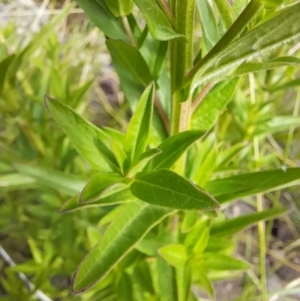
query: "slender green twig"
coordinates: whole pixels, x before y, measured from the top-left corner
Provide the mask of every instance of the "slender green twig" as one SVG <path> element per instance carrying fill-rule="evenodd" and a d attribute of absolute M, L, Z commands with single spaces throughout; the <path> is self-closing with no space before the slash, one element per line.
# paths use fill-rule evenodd
<path fill-rule="evenodd" d="M 211 89 L 214 85 L 214 83 L 212 82 L 210 82 L 206 84 L 199 94 L 195 99 L 193 102 L 192 107 L 192 112 L 194 112 L 202 101 L 203 99 L 206 95 Z"/>
<path fill-rule="evenodd" d="M 286 157 L 289 157 L 291 148 L 291 146 L 293 139 L 295 128 L 294 126 L 291 126 L 289 130 L 288 136 L 285 149 L 284 154 Z M 300 89 L 298 89 L 298 94 L 297 92 L 296 100 L 294 105 L 293 116 L 296 117 L 299 115 L 300 109 Z"/>
<path fill-rule="evenodd" d="M 127 35 L 131 45 L 135 47 L 136 47 L 136 43 L 132 32 L 129 24 L 128 21 L 127 17 L 122 17 L 121 20 L 122 18 L 122 23 L 124 27 L 125 31 Z"/>
<path fill-rule="evenodd" d="M 259 247 L 260 257 L 260 271 L 261 293 L 261 301 L 267 301 L 267 297 L 266 274 L 266 262 L 265 258 L 266 252 L 265 225 L 265 221 L 260 221 L 258 224 Z M 257 136 L 253 137 L 254 157 L 255 168 L 257 169 L 257 164 L 260 159 L 259 140 Z M 255 104 L 256 100 L 255 89 L 255 82 L 253 73 L 250 73 L 249 76 L 250 89 L 250 93 L 251 103 Z M 264 199 L 262 194 L 257 194 L 256 197 L 257 211 L 259 212 L 263 211 L 263 199 Z"/>

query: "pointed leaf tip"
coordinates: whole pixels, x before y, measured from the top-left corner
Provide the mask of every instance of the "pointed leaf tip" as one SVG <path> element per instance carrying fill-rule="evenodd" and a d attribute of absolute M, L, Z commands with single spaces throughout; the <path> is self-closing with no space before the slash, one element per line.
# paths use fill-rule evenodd
<path fill-rule="evenodd" d="M 149 172 L 142 172 L 136 175 L 135 181 L 131 184 L 130 189 L 133 195 L 143 201 L 151 204 L 179 210 L 199 210 L 206 211 L 215 209 L 219 207 L 218 202 L 212 196 L 190 181 L 170 170 L 162 169 L 161 170 Z"/>

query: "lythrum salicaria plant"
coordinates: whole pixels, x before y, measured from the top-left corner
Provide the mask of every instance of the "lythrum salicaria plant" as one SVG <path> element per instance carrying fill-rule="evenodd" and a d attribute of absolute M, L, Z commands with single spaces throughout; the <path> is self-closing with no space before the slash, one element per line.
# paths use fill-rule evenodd
<path fill-rule="evenodd" d="M 121 87 L 133 113 L 125 133 L 111 128 L 95 126 L 74 112 L 70 107 L 50 97 L 45 98 L 46 105 L 53 118 L 69 138 L 75 148 L 89 164 L 95 173 L 80 193 L 64 203 L 59 211 L 66 212 L 100 206 L 107 207 L 105 230 L 99 241 L 89 252 L 75 271 L 72 281 L 72 291 L 77 294 L 87 290 L 98 284 L 99 289 L 115 282 L 124 294 L 123 300 L 195 300 L 192 284 L 204 288 L 210 295 L 214 294 L 212 280 L 228 275 L 227 271 L 242 271 L 251 268 L 248 263 L 233 256 L 234 246 L 232 235 L 254 223 L 284 213 L 280 207 L 264 211 L 258 198 L 258 212 L 228 220 L 217 217 L 221 207 L 232 201 L 290 185 L 300 178 L 300 168 L 277 169 L 260 171 L 258 167 L 248 171 L 213 173 L 246 146 L 244 142 L 218 155 L 212 130 L 239 85 L 240 77 L 253 78 L 252 72 L 299 64 L 299 58 L 288 56 L 267 59 L 264 53 L 278 48 L 298 38 L 300 34 L 300 3 L 281 7 L 283 1 L 268 1 L 252 0 L 244 5 L 245 1 L 235 1 L 233 6 L 226 0 L 209 1 L 205 0 L 75 0 L 90 19 L 105 35 L 107 48 L 120 81 Z M 260 222 L 261 270 L 261 300 L 266 300 L 264 256 L 264 224 Z M 256 139 L 256 133 L 250 133 L 247 139 Z M 256 88 L 250 85 L 252 93 Z"/>

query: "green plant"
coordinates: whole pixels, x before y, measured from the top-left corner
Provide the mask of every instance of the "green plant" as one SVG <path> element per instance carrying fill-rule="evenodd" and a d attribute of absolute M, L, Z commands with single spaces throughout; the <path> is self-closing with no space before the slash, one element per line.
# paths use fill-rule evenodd
<path fill-rule="evenodd" d="M 277 203 L 275 209 L 263 210 L 261 194 L 293 184 L 300 178 L 300 168 L 280 169 L 281 161 L 271 164 L 266 150 L 265 160 L 261 160 L 260 142 L 271 132 L 275 133 L 300 123 L 297 117 L 272 116 L 272 102 L 257 99 L 256 90 L 264 89 L 272 101 L 272 90 L 281 89 L 267 71 L 262 77 L 263 87 L 256 87 L 252 72 L 287 66 L 291 68 L 300 62 L 297 57 L 260 57 L 265 51 L 277 48 L 286 53 L 284 44 L 300 36 L 300 5 L 296 4 L 278 9 L 282 3 L 278 0 L 276 5 L 266 1 L 252 0 L 239 15 L 243 1 L 236 1 L 232 8 L 227 1 L 215 1 L 214 10 L 207 0 L 189 1 L 134 1 L 139 10 L 133 9 L 133 1 L 77 1 L 93 22 L 107 37 L 106 45 L 119 78 L 125 97 L 134 113 L 125 134 L 114 129 L 92 125 L 68 106 L 50 97 L 45 98 L 46 105 L 52 116 L 69 138 L 72 144 L 95 172 L 87 182 L 83 178 L 73 185 L 62 180 L 55 182 L 52 187 L 63 186 L 62 191 L 72 197 L 58 210 L 63 213 L 91 207 L 108 208 L 99 224 L 101 238 L 84 259 L 75 272 L 72 283 L 73 293 L 81 293 L 98 283 L 95 289 L 114 289 L 116 300 L 196 300 L 191 290 L 192 283 L 203 287 L 213 296 L 212 280 L 236 274 L 227 271 L 241 271 L 249 269 L 249 263 L 233 258 L 234 245 L 233 234 L 257 222 L 272 218 L 284 212 Z M 255 195 L 259 212 L 228 220 L 217 216 L 216 211 L 221 205 L 224 209 L 230 201 Z M 261 265 L 261 300 L 267 300 L 265 278 L 264 253 L 265 245 L 264 224 L 260 223 Z M 48 181 L 42 170 L 15 164 L 15 169 L 43 183 Z M 194 30 L 201 23 L 202 38 L 194 42 Z M 139 28 L 140 12 L 146 20 L 145 29 Z M 231 109 L 229 103 L 235 93 L 239 99 Z M 249 101 L 242 93 L 250 85 Z M 222 130 L 214 129 L 220 117 Z M 2 63 L 5 67 L 10 61 L 7 57 Z M 247 61 L 257 57 L 258 61 L 254 63 Z M 230 110 L 221 116 L 228 104 Z M 271 165 L 274 169 L 263 170 Z"/>

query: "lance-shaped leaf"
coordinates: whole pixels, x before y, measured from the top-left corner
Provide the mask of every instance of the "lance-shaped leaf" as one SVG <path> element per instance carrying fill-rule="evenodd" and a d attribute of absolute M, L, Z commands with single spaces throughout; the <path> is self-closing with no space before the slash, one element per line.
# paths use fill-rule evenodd
<path fill-rule="evenodd" d="M 283 214 L 285 211 L 284 209 L 277 208 L 279 209 L 273 209 L 260 212 L 241 216 L 236 218 L 232 218 L 232 219 L 219 222 L 216 223 L 212 226 L 210 234 L 219 237 L 227 236 L 232 235 L 258 222 L 262 220 L 266 220 L 271 219 L 279 215 Z"/>
<path fill-rule="evenodd" d="M 209 51 L 216 43 L 219 39 L 219 33 L 217 23 L 212 9 L 210 5 L 207 0 L 197 0 L 197 6 L 199 11 L 202 30 L 203 39 L 205 44 L 206 50 Z"/>
<path fill-rule="evenodd" d="M 232 257 L 216 253 L 204 253 L 203 257 L 202 258 L 202 266 L 208 269 L 224 271 L 222 270 L 246 270 L 250 268 L 250 266 L 247 262 L 240 260 L 236 259 Z"/>
<path fill-rule="evenodd" d="M 147 23 L 150 33 L 158 40 L 170 40 L 175 38 L 182 37 L 182 35 L 174 31 L 168 19 L 156 1 L 148 0 L 134 0 L 137 6 L 139 7 L 143 14 Z"/>
<path fill-rule="evenodd" d="M 128 175 L 130 177 L 143 170 L 149 161 L 153 159 L 156 156 L 162 153 L 163 152 L 159 149 L 153 148 L 155 149 L 151 149 L 145 152 L 138 157 L 137 162 L 131 169 Z"/>
<path fill-rule="evenodd" d="M 10 65 L 13 61 L 15 57 L 15 55 L 13 54 L 3 59 L 0 63 L 0 95 L 1 95 L 4 85 L 7 71 Z"/>
<path fill-rule="evenodd" d="M 183 268 L 186 263 L 188 259 L 188 254 L 185 246 L 181 244 L 169 244 L 171 245 L 166 245 L 162 247 L 159 249 L 159 253 L 168 263 L 176 268 Z"/>
<path fill-rule="evenodd" d="M 123 147 L 123 143 L 119 143 L 119 141 L 117 140 L 112 140 L 111 142 L 111 146 L 116 159 L 119 165 L 121 173 L 123 174 L 127 171 L 129 167 L 129 163 L 130 163 L 124 151 Z"/>
<path fill-rule="evenodd" d="M 73 196 L 75 194 L 79 193 L 83 188 L 85 184 L 84 180 L 74 175 L 40 167 L 16 163 L 12 166 L 20 173 L 28 176 L 36 180 L 36 182 L 47 187 L 50 187 L 65 194 L 69 196 Z"/>
<path fill-rule="evenodd" d="M 134 47 L 129 45 L 123 41 L 119 40 L 107 40 L 106 44 L 110 53 L 112 57 L 113 63 L 117 71 L 121 78 L 126 75 L 126 76 L 130 75 L 132 78 L 134 80 L 141 85 L 146 86 L 151 82 L 152 78 L 148 67 L 144 59 L 140 53 L 139 50 Z"/>
<path fill-rule="evenodd" d="M 299 64 L 300 64 L 300 59 L 299 59 L 295 57 L 278 57 L 280 58 L 273 59 L 266 62 L 258 63 L 245 63 L 243 64 L 235 70 L 232 74 L 232 76 L 238 76 L 252 72 L 255 72 L 265 70 L 273 69 L 278 67 L 289 66 L 295 66 Z"/>
<path fill-rule="evenodd" d="M 276 87 L 274 87 L 273 91 L 288 89 L 300 86 L 300 78 L 298 78 L 283 84 Z"/>
<path fill-rule="evenodd" d="M 120 40 L 107 40 L 106 44 L 112 58 L 112 61 L 120 79 L 120 83 L 126 97 L 130 105 L 131 109 L 135 108 L 138 101 L 146 86 L 151 82 L 152 78 L 151 74 L 145 60 L 141 54 L 138 49 Z"/>
<path fill-rule="evenodd" d="M 130 188 L 133 195 L 143 201 L 152 204 L 175 209 L 186 210 L 212 210 L 218 208 L 219 206 L 216 200 L 206 192 L 194 184 L 183 177 L 172 171 L 164 169 L 150 172 L 142 172 L 136 175 L 134 181 L 131 185 Z"/>
<path fill-rule="evenodd" d="M 122 190 L 117 189 L 116 191 L 112 190 L 111 194 L 102 196 L 97 200 L 92 203 L 81 203 L 79 202 L 80 198 L 80 195 L 77 195 L 69 199 L 64 203 L 61 206 L 57 211 L 59 213 L 67 213 L 71 212 L 88 208 L 100 207 L 109 206 L 115 205 L 127 202 L 133 199 L 133 197 L 131 193 L 129 188 L 126 188 Z"/>
<path fill-rule="evenodd" d="M 174 283 L 174 269 L 163 259 L 159 256 L 155 256 L 157 257 L 150 263 L 150 267 L 152 274 L 153 284 L 156 294 L 160 297 L 160 301 L 173 301 L 174 299 L 173 297 L 175 292 Z"/>
<path fill-rule="evenodd" d="M 118 174 L 110 173 L 101 173 L 96 175 L 86 184 L 81 193 L 80 196 L 79 202 L 82 203 L 91 203 L 96 201 L 100 199 L 102 195 L 112 190 L 117 188 L 124 189 L 125 183 L 125 179 Z"/>
<path fill-rule="evenodd" d="M 227 0 L 215 0 L 214 2 L 217 7 L 220 14 L 222 20 L 227 30 L 228 29 L 229 29 L 234 22 L 235 20 L 235 14 L 232 8 L 228 2 Z"/>
<path fill-rule="evenodd" d="M 31 177 L 30 176 L 18 173 L 8 173 L 10 174 L 6 174 L 0 175 L 0 187 L 2 191 L 10 191 L 26 189 L 36 189 L 38 186 L 38 181 Z"/>
<path fill-rule="evenodd" d="M 151 169 L 161 169 L 165 168 L 167 169 L 173 166 L 176 162 L 182 155 L 192 144 L 203 136 L 206 133 L 202 131 L 185 131 L 169 137 L 162 142 L 157 148 L 161 150 L 161 154 L 160 154 L 154 158 L 149 162 L 149 166 L 151 166 Z"/>
<path fill-rule="evenodd" d="M 142 202 L 136 201 L 123 205 L 119 215 L 110 225 L 105 233 L 100 240 L 90 252 L 86 256 L 77 269 L 72 280 L 72 291 L 75 293 L 80 293 L 85 291 L 93 286 L 107 275 L 112 269 L 134 246 L 138 242 L 147 234 L 147 232 L 173 211 L 168 210 L 160 207 L 149 205 Z"/>
<path fill-rule="evenodd" d="M 225 109 L 231 98 L 234 92 L 238 82 L 238 79 L 231 79 L 233 80 L 225 81 L 221 82 L 217 85 L 206 95 L 193 113 L 192 118 L 191 124 L 192 128 L 199 130 L 204 130 L 202 131 L 209 130 L 216 123 L 218 118 L 222 113 Z"/>
<path fill-rule="evenodd" d="M 103 131 L 81 117 L 70 108 L 54 99 L 47 97 L 45 97 L 46 106 L 56 122 L 60 126 L 71 141 L 76 149 L 92 167 L 97 170 L 108 171 L 118 171 L 118 166 L 116 160 L 110 149 L 109 138 L 107 134 Z"/>
<path fill-rule="evenodd" d="M 260 55 L 265 52 L 276 48 L 288 42 L 295 40 L 300 34 L 300 22 L 298 22 L 300 17 L 300 3 L 298 3 L 285 9 L 279 14 L 255 28 L 237 40 L 230 43 L 209 60 L 207 59 L 192 70 L 188 77 L 195 74 L 191 87 L 195 88 L 206 81 L 218 78 L 233 70 L 247 60 L 251 59 Z"/>
<path fill-rule="evenodd" d="M 258 193 L 262 193 L 270 191 L 279 189 L 285 187 L 299 184 L 300 176 L 300 168 L 290 168 L 285 170 L 281 169 L 265 171 L 236 175 L 226 178 L 213 180 L 206 183 L 205 188 L 208 192 L 214 196 L 220 203 L 224 203 L 239 198 L 253 195 Z"/>
<path fill-rule="evenodd" d="M 193 211 L 185 211 L 184 213 L 184 217 L 181 224 L 181 232 L 186 233 L 190 231 L 196 224 L 199 217 L 198 213 Z"/>
<path fill-rule="evenodd" d="M 175 271 L 176 277 L 176 282 L 178 301 L 182 301 L 189 300 L 190 292 L 191 294 L 192 276 L 191 271 L 189 266 L 187 265 L 181 268 L 177 268 Z"/>
<path fill-rule="evenodd" d="M 138 104 L 138 106 L 131 119 L 128 127 L 124 141 L 124 149 L 129 159 L 133 162 L 143 153 L 146 148 L 148 139 L 149 132 L 151 124 L 153 110 L 154 90 L 154 84 L 149 85 L 142 95 Z"/>
<path fill-rule="evenodd" d="M 103 0 L 75 0 L 78 5 L 83 9 L 91 21 L 107 36 L 112 39 L 121 39 L 128 42 L 128 38 L 123 27 L 121 19 L 116 18 L 110 11 Z"/>
<path fill-rule="evenodd" d="M 211 281 L 207 276 L 207 272 L 200 268 L 200 269 L 198 268 L 195 274 L 195 277 L 200 283 L 208 293 L 210 296 L 210 297 L 214 298 L 214 289 L 213 285 Z"/>
<path fill-rule="evenodd" d="M 239 16 L 231 27 L 226 32 L 218 42 L 209 52 L 202 60 L 198 61 L 196 65 L 192 69 L 189 73 L 187 77 L 188 83 L 192 80 L 195 75 L 199 77 L 203 73 L 201 69 L 214 58 L 218 54 L 222 52 L 225 47 L 229 45 L 232 41 L 238 37 L 239 35 L 245 28 L 251 20 L 263 6 L 262 0 L 251 0 L 246 7 Z M 195 86 L 192 87 L 195 88 Z"/>
<path fill-rule="evenodd" d="M 115 17 L 125 16 L 129 14 L 131 12 L 133 4 L 133 0 L 105 0 L 106 5 Z"/>

